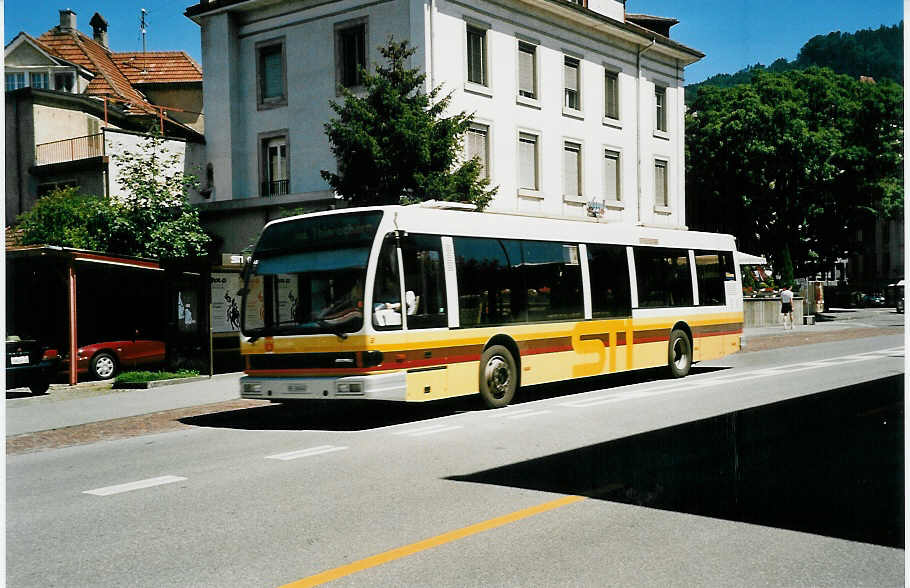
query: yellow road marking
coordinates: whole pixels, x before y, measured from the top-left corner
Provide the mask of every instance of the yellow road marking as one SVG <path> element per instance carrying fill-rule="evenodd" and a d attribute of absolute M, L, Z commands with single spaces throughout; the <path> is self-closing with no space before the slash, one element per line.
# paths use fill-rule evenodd
<path fill-rule="evenodd" d="M 429 549 L 488 530 L 509 524 L 545 512 L 584 500 L 583 496 L 567 496 L 562 498 L 518 511 L 440 535 L 365 558 L 285 585 L 280 588 L 305 588 L 319 585 Z"/>

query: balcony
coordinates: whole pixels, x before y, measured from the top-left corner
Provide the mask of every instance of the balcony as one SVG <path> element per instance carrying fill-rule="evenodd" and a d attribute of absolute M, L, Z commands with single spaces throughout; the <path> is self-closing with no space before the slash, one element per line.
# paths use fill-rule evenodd
<path fill-rule="evenodd" d="M 104 156 L 105 152 L 103 132 L 85 136 L 39 144 L 36 147 L 36 166 L 55 164 L 68 162 Z"/>
<path fill-rule="evenodd" d="M 280 196 L 288 194 L 289 186 L 289 180 L 285 179 L 286 180 L 278 180 L 262 182 L 261 187 L 261 196 Z"/>

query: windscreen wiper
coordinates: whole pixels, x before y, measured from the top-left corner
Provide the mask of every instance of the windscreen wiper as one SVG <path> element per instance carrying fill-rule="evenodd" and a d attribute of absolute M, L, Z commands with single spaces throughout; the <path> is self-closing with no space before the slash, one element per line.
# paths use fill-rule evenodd
<path fill-rule="evenodd" d="M 323 319 L 315 319 L 316 324 L 325 329 L 329 330 L 331 333 L 336 335 L 340 340 L 344 340 L 348 338 L 347 334 L 327 321 Z"/>

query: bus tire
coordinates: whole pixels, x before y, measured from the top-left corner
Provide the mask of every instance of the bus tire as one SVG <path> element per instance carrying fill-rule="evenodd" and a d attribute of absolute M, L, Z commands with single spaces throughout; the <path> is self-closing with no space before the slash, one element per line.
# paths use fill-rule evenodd
<path fill-rule="evenodd" d="M 688 374 L 692 364 L 692 345 L 688 337 L 684 331 L 677 329 L 673 329 L 670 334 L 668 353 L 668 364 L 671 377 L 678 378 L 684 377 Z"/>
<path fill-rule="evenodd" d="M 517 370 L 515 361 L 510 352 L 506 347 L 499 345 L 493 345 L 484 351 L 480 361 L 479 384 L 480 394 L 487 408 L 501 408 L 506 406 L 513 400 L 517 387 Z"/>

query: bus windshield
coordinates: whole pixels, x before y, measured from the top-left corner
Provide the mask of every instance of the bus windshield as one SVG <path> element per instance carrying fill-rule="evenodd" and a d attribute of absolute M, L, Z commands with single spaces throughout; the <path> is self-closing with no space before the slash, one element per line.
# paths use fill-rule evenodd
<path fill-rule="evenodd" d="M 296 219 L 275 224 L 265 228 L 253 254 L 251 265 L 246 274 L 243 294 L 241 332 L 250 337 L 277 335 L 332 333 L 340 336 L 360 330 L 363 325 L 363 297 L 369 253 L 382 215 L 381 210 Z"/>

